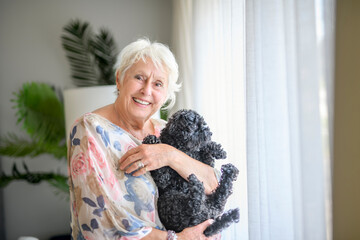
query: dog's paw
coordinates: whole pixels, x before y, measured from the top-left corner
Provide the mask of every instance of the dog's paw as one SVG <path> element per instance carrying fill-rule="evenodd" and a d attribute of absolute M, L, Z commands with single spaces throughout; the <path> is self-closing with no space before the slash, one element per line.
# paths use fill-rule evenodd
<path fill-rule="evenodd" d="M 220 232 L 229 227 L 232 223 L 236 223 L 239 222 L 240 216 L 240 212 L 238 208 L 234 209 L 232 209 L 226 212 L 220 216 L 216 218 L 214 222 L 204 230 L 204 235 L 208 237 L 216 234 Z"/>
<path fill-rule="evenodd" d="M 225 175 L 230 177 L 231 179 L 236 180 L 239 173 L 239 171 L 233 164 L 229 163 L 228 164 L 222 165 L 221 169 L 222 175 Z"/>
<path fill-rule="evenodd" d="M 144 138 L 142 143 L 145 144 L 156 144 L 160 143 L 160 140 L 154 135 L 148 135 L 148 136 Z"/>

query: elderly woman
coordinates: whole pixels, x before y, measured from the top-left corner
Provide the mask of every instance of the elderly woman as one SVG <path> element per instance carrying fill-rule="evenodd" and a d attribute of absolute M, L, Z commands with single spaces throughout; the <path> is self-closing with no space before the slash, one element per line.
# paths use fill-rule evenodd
<path fill-rule="evenodd" d="M 166 144 L 142 145 L 142 139 L 150 134 L 158 136 L 166 122 L 151 118 L 167 101 L 170 107 L 174 105 L 175 93 L 180 88 L 177 83 L 178 73 L 178 67 L 174 56 L 167 47 L 159 43 L 152 43 L 146 39 L 139 39 L 123 49 L 119 56 L 116 72 L 117 98 L 114 103 L 83 115 L 74 123 L 70 136 L 68 150 L 70 189 L 72 238 L 78 239 L 207 239 L 202 233 L 206 227 L 211 224 L 211 219 L 175 234 L 171 229 L 166 231 L 159 219 L 157 212 L 157 189 L 149 171 L 166 166 L 170 167 L 186 178 L 193 173 L 203 182 L 206 192 L 210 193 L 218 184 L 214 169 L 190 157 L 178 150 Z"/>

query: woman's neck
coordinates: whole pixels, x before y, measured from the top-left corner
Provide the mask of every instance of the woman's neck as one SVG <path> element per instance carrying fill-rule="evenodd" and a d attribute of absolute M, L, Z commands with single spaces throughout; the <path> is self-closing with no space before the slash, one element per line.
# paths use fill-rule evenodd
<path fill-rule="evenodd" d="M 113 104 L 114 118 L 114 122 L 137 139 L 141 140 L 147 136 L 154 133 L 155 132 L 154 127 L 152 123 L 149 119 L 147 119 L 143 121 L 138 121 L 135 119 L 130 119 L 123 115 L 121 110 L 119 110 L 115 104 Z"/>

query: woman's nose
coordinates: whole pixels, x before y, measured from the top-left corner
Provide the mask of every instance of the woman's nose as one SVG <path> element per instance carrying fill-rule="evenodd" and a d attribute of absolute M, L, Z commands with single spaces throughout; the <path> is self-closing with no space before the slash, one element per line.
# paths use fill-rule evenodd
<path fill-rule="evenodd" d="M 151 79 L 148 79 L 143 86 L 143 89 L 142 87 L 141 92 L 146 96 L 150 96 L 151 94 L 151 89 L 152 91 L 151 86 Z"/>

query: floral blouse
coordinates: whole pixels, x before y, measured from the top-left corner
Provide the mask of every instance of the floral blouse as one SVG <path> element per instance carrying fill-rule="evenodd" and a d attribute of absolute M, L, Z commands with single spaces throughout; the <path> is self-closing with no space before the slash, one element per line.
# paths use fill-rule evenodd
<path fill-rule="evenodd" d="M 131 240 L 140 239 L 151 232 L 152 228 L 165 230 L 158 216 L 156 206 L 158 195 L 157 188 L 149 172 L 137 178 L 118 169 L 118 161 L 128 150 L 141 144 L 140 141 L 116 125 L 99 115 L 92 113 L 87 113 L 77 120 L 73 126 L 68 144 L 68 163 L 70 194 L 72 239 L 112 239 Z M 159 120 L 151 120 L 154 125 L 157 136 L 165 125 L 165 121 Z"/>

